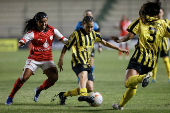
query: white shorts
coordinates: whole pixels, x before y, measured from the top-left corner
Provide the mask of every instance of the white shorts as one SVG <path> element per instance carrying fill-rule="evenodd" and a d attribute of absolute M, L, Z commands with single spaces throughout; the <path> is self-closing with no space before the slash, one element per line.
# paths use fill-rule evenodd
<path fill-rule="evenodd" d="M 27 59 L 26 62 L 24 69 L 25 70 L 27 68 L 31 69 L 33 71 L 33 75 L 37 69 L 40 68 L 44 71 L 44 70 L 49 68 L 52 67 L 56 67 L 55 63 L 52 61 L 35 61 L 31 59 Z"/>

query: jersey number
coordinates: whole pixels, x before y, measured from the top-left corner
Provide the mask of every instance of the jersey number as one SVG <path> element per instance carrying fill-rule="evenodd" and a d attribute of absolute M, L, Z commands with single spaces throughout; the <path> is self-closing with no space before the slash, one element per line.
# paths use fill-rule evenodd
<path fill-rule="evenodd" d="M 150 33 L 154 33 L 149 35 L 153 37 L 153 40 L 151 40 L 147 39 L 147 42 L 152 43 L 154 43 L 155 39 L 155 37 L 157 30 L 155 28 L 151 27 L 149 27 L 149 29 L 151 32 Z M 155 32 L 153 32 L 153 31 L 154 31 Z"/>

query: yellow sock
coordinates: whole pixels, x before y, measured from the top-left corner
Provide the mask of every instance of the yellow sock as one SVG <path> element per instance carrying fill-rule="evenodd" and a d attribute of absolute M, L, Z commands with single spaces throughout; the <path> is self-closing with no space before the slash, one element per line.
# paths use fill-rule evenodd
<path fill-rule="evenodd" d="M 152 71 L 153 75 L 152 74 L 152 79 L 156 79 L 157 69 L 157 63 Z"/>
<path fill-rule="evenodd" d="M 80 91 L 80 96 L 87 96 L 88 95 L 87 90 L 87 88 L 81 88 Z"/>
<path fill-rule="evenodd" d="M 142 75 L 136 75 L 132 76 L 127 79 L 126 84 L 127 87 L 131 87 L 136 86 L 139 82 L 140 84 L 145 76 L 145 74 Z"/>
<path fill-rule="evenodd" d="M 127 89 L 127 90 L 124 94 L 119 103 L 119 106 L 124 107 L 127 102 L 134 96 L 137 90 L 136 87 L 137 89 L 137 85 L 135 86 L 132 88 L 132 87 Z"/>
<path fill-rule="evenodd" d="M 169 80 L 170 78 L 170 68 L 169 57 L 167 57 L 163 58 L 163 59 L 165 66 L 168 77 Z"/>
<path fill-rule="evenodd" d="M 77 92 L 77 88 L 75 89 L 74 89 L 64 93 L 63 96 L 65 97 L 72 96 L 76 96 L 80 94 Z"/>

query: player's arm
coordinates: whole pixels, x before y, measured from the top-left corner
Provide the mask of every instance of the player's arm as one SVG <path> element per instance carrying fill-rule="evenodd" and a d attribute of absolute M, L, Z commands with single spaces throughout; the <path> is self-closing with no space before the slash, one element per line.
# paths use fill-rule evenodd
<path fill-rule="evenodd" d="M 58 67 L 60 70 L 60 72 L 63 71 L 62 64 L 63 66 L 63 58 L 67 50 L 67 48 L 68 47 L 64 46 L 61 52 L 58 63 Z"/>
<path fill-rule="evenodd" d="M 122 38 L 120 39 L 116 36 L 110 36 L 111 39 L 118 43 L 123 42 L 125 42 L 131 39 L 135 36 L 135 34 L 131 32 L 130 32 Z"/>
<path fill-rule="evenodd" d="M 63 36 L 57 29 L 54 29 L 54 37 L 58 40 L 64 44 L 67 44 L 65 43 L 69 40 Z"/>
<path fill-rule="evenodd" d="M 120 51 L 124 53 L 124 52 L 128 54 L 129 54 L 129 51 L 124 49 L 118 48 L 120 47 L 115 46 L 112 44 L 102 39 L 101 44 L 107 47 Z"/>
<path fill-rule="evenodd" d="M 21 46 L 19 47 L 23 47 L 28 41 L 33 40 L 34 36 L 34 33 L 29 31 L 30 32 L 28 32 L 24 35 L 22 39 L 20 39 L 18 43 L 18 47 Z"/>

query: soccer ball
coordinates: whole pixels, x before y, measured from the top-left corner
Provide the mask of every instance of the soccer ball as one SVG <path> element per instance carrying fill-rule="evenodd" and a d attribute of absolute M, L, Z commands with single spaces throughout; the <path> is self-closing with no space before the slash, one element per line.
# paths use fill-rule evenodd
<path fill-rule="evenodd" d="M 101 105 L 103 101 L 103 97 L 102 96 L 99 92 L 92 92 L 91 94 L 90 92 L 90 97 L 93 98 L 94 102 L 93 103 L 89 103 L 90 105 L 91 106 L 96 107 Z"/>

